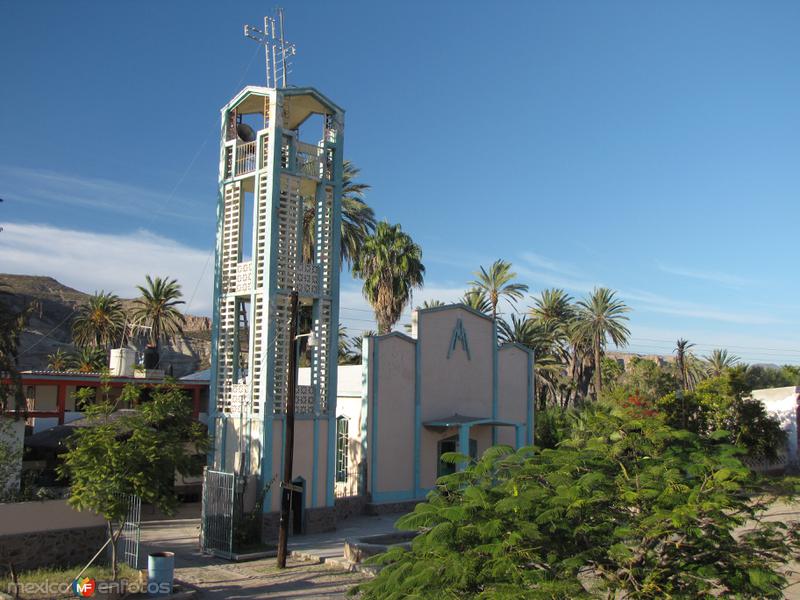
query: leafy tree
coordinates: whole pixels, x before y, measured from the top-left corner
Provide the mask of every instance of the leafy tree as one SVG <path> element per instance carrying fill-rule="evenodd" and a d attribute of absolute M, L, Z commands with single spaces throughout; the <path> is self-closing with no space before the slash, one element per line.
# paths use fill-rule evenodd
<path fill-rule="evenodd" d="M 412 598 L 559 599 L 586 598 L 780 598 L 787 584 L 783 566 L 800 551 L 799 524 L 768 521 L 762 517 L 777 495 L 758 484 L 737 457 L 739 451 L 731 445 L 667 427 L 651 410 L 632 404 L 626 408 L 588 407 L 572 420 L 566 438 L 553 449 L 494 447 L 462 471 L 440 478 L 427 500 L 397 522 L 400 528 L 422 531 L 407 550 L 397 546 L 376 560 L 385 565 L 377 577 L 358 586 L 364 600 Z M 447 460 L 465 462 L 469 458 L 449 453 Z"/>
<path fill-rule="evenodd" d="M 183 303 L 181 287 L 175 279 L 157 277 L 153 279 L 147 274 L 145 286 L 136 286 L 142 296 L 134 301 L 132 316 L 135 323 L 148 329 L 147 339 L 149 344 L 157 348 L 162 337 L 181 333 L 185 320 L 184 315 L 176 308 Z"/>
<path fill-rule="evenodd" d="M 523 297 L 523 293 L 528 291 L 528 286 L 513 281 L 517 274 L 511 270 L 512 264 L 499 258 L 487 269 L 481 266 L 479 271 L 475 272 L 476 279 L 469 283 L 474 289 L 478 289 L 483 291 L 491 306 L 491 315 L 494 320 L 497 316 L 497 305 L 503 296 L 512 304 Z"/>
<path fill-rule="evenodd" d="M 364 195 L 370 189 L 370 185 L 355 181 L 360 171 L 351 161 L 345 160 L 343 166 L 342 197 L 341 208 L 342 212 L 341 233 L 341 267 L 346 263 L 351 266 L 357 263 L 361 249 L 367 237 L 374 232 L 376 223 L 373 209 L 364 202 Z M 315 248 L 316 202 L 314 198 L 306 198 L 304 202 L 303 247 L 304 262 L 309 262 L 313 260 Z"/>
<path fill-rule="evenodd" d="M 737 365 L 740 361 L 738 356 L 731 354 L 730 355 L 726 349 L 714 349 L 710 355 L 706 359 L 706 366 L 707 374 L 711 377 L 719 377 L 728 369 Z"/>
<path fill-rule="evenodd" d="M 599 395 L 602 389 L 601 366 L 601 355 L 608 338 L 618 347 L 626 346 L 630 332 L 623 322 L 629 320 L 625 314 L 631 310 L 623 302 L 615 297 L 615 292 L 607 288 L 601 287 L 595 289 L 589 297 L 577 303 L 577 330 L 591 344 L 593 352 L 594 381 L 595 394 Z"/>
<path fill-rule="evenodd" d="M 120 297 L 112 293 L 106 293 L 102 290 L 90 296 L 87 302 L 79 307 L 75 318 L 72 323 L 72 334 L 74 342 L 81 346 L 94 346 L 107 348 L 120 340 L 124 330 L 126 317 Z"/>
<path fill-rule="evenodd" d="M 190 407 L 184 394 L 178 387 L 168 384 L 151 390 L 150 400 L 135 411 L 116 412 L 116 406 L 108 400 L 108 385 L 106 380 L 101 389 L 101 397 L 86 405 L 85 414 L 91 426 L 81 427 L 68 439 L 69 449 L 58 469 L 59 475 L 70 480 L 71 492 L 68 503 L 79 511 L 88 510 L 98 513 L 106 519 L 108 538 L 112 553 L 112 578 L 117 579 L 116 545 L 122 532 L 130 495 L 134 494 L 168 514 L 172 512 L 177 502 L 174 487 L 174 474 L 197 475 L 197 467 L 191 456 L 207 451 L 207 436 L 200 424 L 192 420 Z M 126 386 L 121 402 L 134 404 L 139 391 L 133 386 Z"/>
<path fill-rule="evenodd" d="M 728 443 L 743 446 L 750 456 L 775 459 L 786 442 L 786 436 L 777 418 L 769 415 L 761 402 L 746 397 L 750 391 L 734 373 L 729 372 L 722 376 L 701 381 L 694 391 L 669 393 L 657 401 L 656 407 L 663 412 L 667 424 L 707 436 L 723 430 Z"/>
<path fill-rule="evenodd" d="M 404 308 L 411 300 L 413 289 L 423 286 L 425 268 L 422 263 L 422 249 L 397 225 L 391 225 L 387 222 L 379 222 L 373 235 L 369 236 L 365 241 L 353 273 L 363 280 L 363 293 L 374 309 L 379 333 L 388 333 L 400 317 Z"/>
<path fill-rule="evenodd" d="M 69 368 L 70 356 L 62 348 L 58 348 L 57 350 L 47 356 L 47 366 L 49 370 L 58 371 L 64 371 Z"/>
<path fill-rule="evenodd" d="M 107 366 L 106 361 L 107 355 L 105 351 L 98 347 L 94 346 L 87 346 L 78 349 L 69 356 L 66 363 L 69 369 L 84 373 L 94 373 L 102 371 Z"/>
<path fill-rule="evenodd" d="M 15 309 L 12 304 L 13 295 L 4 290 L 0 290 L 0 414 L 11 409 L 19 411 L 25 409 L 25 399 L 18 367 L 18 350 L 20 337 L 35 307 L 32 303 L 19 310 Z"/>

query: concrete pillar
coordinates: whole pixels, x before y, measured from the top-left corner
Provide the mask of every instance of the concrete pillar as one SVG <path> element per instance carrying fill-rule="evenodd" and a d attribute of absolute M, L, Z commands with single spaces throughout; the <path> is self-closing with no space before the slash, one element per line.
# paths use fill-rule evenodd
<path fill-rule="evenodd" d="M 63 383 L 58 383 L 57 390 L 57 401 L 58 421 L 59 425 L 63 425 L 65 418 L 66 385 Z"/>
<path fill-rule="evenodd" d="M 459 426 L 459 453 L 463 455 L 468 457 L 470 456 L 469 447 L 470 446 L 469 441 L 470 425 L 466 424 Z M 460 463 L 458 466 L 458 470 L 464 470 L 465 466 L 465 463 Z"/>

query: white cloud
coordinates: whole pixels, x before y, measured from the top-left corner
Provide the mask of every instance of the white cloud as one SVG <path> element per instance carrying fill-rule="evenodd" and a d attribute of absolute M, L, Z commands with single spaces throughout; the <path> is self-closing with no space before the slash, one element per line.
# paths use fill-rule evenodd
<path fill-rule="evenodd" d="M 645 291 L 621 291 L 620 294 L 635 310 L 639 310 L 686 317 L 731 323 L 751 325 L 765 325 L 783 323 L 780 319 L 772 317 L 763 312 L 753 313 L 727 310 L 721 307 L 698 304 L 668 298 Z"/>
<path fill-rule="evenodd" d="M 522 255 L 523 260 L 531 267 L 535 269 L 540 269 L 574 277 L 582 276 L 580 270 L 572 266 L 539 254 L 531 252 L 524 252 Z"/>
<path fill-rule="evenodd" d="M 213 271 L 212 247 L 207 250 L 190 247 L 171 239 L 142 230 L 123 234 L 108 234 L 59 228 L 51 226 L 16 223 L 7 223 L 0 235 L 0 271 L 10 273 L 51 276 L 68 286 L 90 293 L 96 290 L 112 291 L 125 298 L 139 295 L 134 286 L 143 282 L 145 275 L 174 277 L 182 284 L 187 313 L 209 315 L 212 307 Z"/>
<path fill-rule="evenodd" d="M 738 287 L 754 284 L 755 282 L 749 279 L 738 276 L 717 271 L 707 271 L 683 268 L 659 264 L 658 268 L 663 272 L 683 277 L 714 283 Z"/>
<path fill-rule="evenodd" d="M 214 212 L 212 206 L 198 212 L 199 201 L 183 198 L 175 194 L 178 185 L 170 192 L 154 190 L 106 179 L 74 176 L 42 169 L 34 169 L 0 164 L 0 177 L 3 181 L 4 195 L 9 199 L 13 198 L 47 207 L 57 203 L 139 217 L 146 215 L 145 223 L 152 223 L 157 216 L 194 221 L 214 221 Z"/>

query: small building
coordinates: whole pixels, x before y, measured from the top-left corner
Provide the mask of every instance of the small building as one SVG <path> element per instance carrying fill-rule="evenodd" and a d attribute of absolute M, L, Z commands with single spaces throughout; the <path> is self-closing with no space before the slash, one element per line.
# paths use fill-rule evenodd
<path fill-rule="evenodd" d="M 393 333 L 365 338 L 361 364 L 338 366 L 334 448 L 326 455 L 318 450 L 326 447 L 324 438 L 319 441 L 312 422 L 303 412 L 297 415 L 294 455 L 294 481 L 303 491 L 294 501 L 292 522 L 302 524 L 295 532 L 331 529 L 341 516 L 362 510 L 366 505 L 379 512 L 402 503 L 409 508 L 433 488 L 437 478 L 455 470 L 455 465 L 440 460 L 445 452 L 458 452 L 476 459 L 492 445 L 505 444 L 516 448 L 533 443 L 534 421 L 534 359 L 532 350 L 517 344 L 498 344 L 496 326 L 492 319 L 462 304 L 417 310 L 412 334 Z M 236 465 L 238 448 L 248 446 L 247 429 L 241 428 L 242 435 L 229 439 L 226 448 L 216 447 L 216 460 L 221 450 L 228 453 L 226 463 Z M 276 524 L 278 492 L 270 491 L 271 501 L 265 504 L 265 523 Z M 278 462 L 260 465 L 269 472 L 237 474 L 281 479 Z M 336 465 L 331 490 L 326 489 L 322 474 L 327 464 Z M 313 504 L 315 496 L 330 494 L 336 499 L 330 509 Z M 307 386 L 313 373 L 311 368 L 300 368 L 297 387 Z M 279 456 L 283 449 L 276 446 L 273 452 Z M 269 527 L 264 533 L 268 537 L 273 533 Z"/>
<path fill-rule="evenodd" d="M 26 401 L 26 420 L 33 434 L 83 417 L 83 411 L 76 399 L 76 393 L 80 390 L 87 388 L 96 390 L 103 385 L 109 385 L 109 396 L 111 400 L 117 399 L 126 385 L 134 384 L 145 389 L 164 384 L 166 380 L 163 371 L 150 370 L 123 375 L 109 375 L 104 380 L 101 372 L 60 371 L 46 370 L 21 371 L 22 386 Z M 208 392 L 208 371 L 189 375 L 173 382 L 186 391 L 191 403 L 194 418 L 203 422 L 207 420 Z M 119 408 L 131 408 L 126 405 Z"/>
<path fill-rule="evenodd" d="M 517 447 L 533 443 L 534 401 L 534 358 L 531 349 L 515 344 L 498 344 L 496 326 L 492 319 L 463 305 L 450 305 L 419 310 L 414 321 L 415 329 L 410 336 L 395 332 L 387 335 L 366 338 L 363 351 L 361 407 L 343 399 L 341 409 L 337 411 L 337 437 L 343 426 L 354 449 L 337 442 L 337 485 L 357 477 L 360 485 L 345 488 L 351 492 L 356 488 L 366 491 L 373 503 L 422 500 L 438 478 L 454 470 L 454 465 L 441 461 L 442 453 L 456 452 L 476 458 L 492 445 L 501 444 Z M 366 467 L 357 471 L 351 463 L 351 455 Z M 338 467 L 344 462 L 348 465 L 346 470 Z"/>
<path fill-rule="evenodd" d="M 800 387 L 794 386 L 783 387 L 759 389 L 751 391 L 751 397 L 762 402 L 769 414 L 778 418 L 784 431 L 787 435 L 787 442 L 785 455 L 782 459 L 789 466 L 798 467 L 798 411 L 800 411 Z"/>

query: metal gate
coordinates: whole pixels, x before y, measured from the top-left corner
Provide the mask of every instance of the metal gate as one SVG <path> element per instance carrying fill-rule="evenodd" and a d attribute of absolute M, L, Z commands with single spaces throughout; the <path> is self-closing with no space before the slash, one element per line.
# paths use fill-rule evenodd
<path fill-rule="evenodd" d="M 127 563 L 132 569 L 138 569 L 140 536 L 141 508 L 141 499 L 136 495 L 127 495 L 128 507 L 127 513 L 120 537 L 117 544 L 120 562 Z"/>
<path fill-rule="evenodd" d="M 211 470 L 206 468 L 204 472 L 203 486 L 201 526 L 201 546 L 203 552 L 211 553 L 226 558 L 231 558 L 233 553 L 233 540 L 235 501 L 235 474 Z"/>

